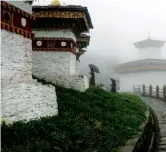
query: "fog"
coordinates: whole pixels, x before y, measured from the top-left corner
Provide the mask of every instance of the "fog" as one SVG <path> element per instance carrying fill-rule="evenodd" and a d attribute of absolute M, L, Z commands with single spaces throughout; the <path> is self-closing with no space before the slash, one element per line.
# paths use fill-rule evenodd
<path fill-rule="evenodd" d="M 166 40 L 166 0 L 64 0 L 66 5 L 78 5 L 87 6 L 91 17 L 94 28 L 89 33 L 91 37 L 89 45 L 85 54 L 81 56 L 80 61 L 80 73 L 89 76 L 88 71 L 89 71 L 88 64 L 91 63 L 95 64 L 99 67 L 102 74 L 103 75 L 107 77 L 108 75 L 113 76 L 114 74 L 111 67 L 114 64 L 133 60 L 137 58 L 137 51 L 132 44 L 132 43 L 143 40 L 148 38 L 148 34 L 149 32 L 152 39 L 162 40 Z M 162 49 L 162 58 L 166 58 L 166 44 Z M 105 80 L 104 76 L 101 80 Z M 103 74 L 103 72 L 104 71 L 107 73 Z M 99 75 L 96 77 L 100 77 Z"/>

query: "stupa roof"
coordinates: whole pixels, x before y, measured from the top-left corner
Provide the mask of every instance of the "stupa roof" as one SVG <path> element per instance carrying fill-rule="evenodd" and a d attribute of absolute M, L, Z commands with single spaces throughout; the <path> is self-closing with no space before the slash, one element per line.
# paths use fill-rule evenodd
<path fill-rule="evenodd" d="M 78 35 L 77 38 L 77 43 L 80 44 L 81 44 L 82 48 L 85 47 L 87 47 L 89 44 L 90 40 L 90 36 L 85 34 L 80 34 L 82 35 Z"/>
<path fill-rule="evenodd" d="M 87 20 L 89 27 L 89 28 L 93 28 L 93 26 L 89 12 L 87 8 L 88 7 L 84 7 L 80 5 L 67 5 L 63 6 L 59 5 L 49 5 L 47 6 L 33 6 L 32 9 L 33 7 L 33 12 L 46 11 L 52 12 L 56 11 L 63 12 L 84 12 L 85 14 L 85 16 Z"/>
<path fill-rule="evenodd" d="M 114 68 L 117 73 L 121 73 L 136 72 L 142 71 L 157 70 L 155 71 L 162 70 L 160 71 L 165 70 L 166 70 L 166 59 L 146 59 L 142 60 L 139 60 L 123 63 L 115 66 Z"/>
<path fill-rule="evenodd" d="M 166 42 L 166 41 L 156 40 L 154 40 L 150 38 L 147 39 L 142 41 L 139 41 L 135 43 L 132 44 L 134 44 L 136 48 L 140 48 L 151 47 L 160 47 L 164 46 L 164 45 Z"/>

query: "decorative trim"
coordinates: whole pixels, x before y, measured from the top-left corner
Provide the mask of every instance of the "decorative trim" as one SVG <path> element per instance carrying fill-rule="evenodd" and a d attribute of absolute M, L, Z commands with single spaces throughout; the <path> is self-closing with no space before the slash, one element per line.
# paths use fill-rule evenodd
<path fill-rule="evenodd" d="M 44 17 L 53 18 L 85 18 L 85 16 L 83 12 L 62 12 L 58 11 L 60 12 L 56 11 L 51 12 L 53 11 L 42 11 L 38 12 L 33 12 L 33 15 L 36 17 L 44 18 L 42 17 L 46 18 Z"/>
<path fill-rule="evenodd" d="M 37 18 L 62 18 L 73 19 L 77 19 L 75 18 L 80 19 L 84 19 L 88 32 L 89 32 L 89 28 L 90 30 L 87 19 L 85 16 L 85 13 L 83 12 L 69 12 L 53 11 L 54 12 L 50 11 L 41 11 L 39 12 L 33 12 L 33 15 Z"/>
<path fill-rule="evenodd" d="M 76 41 L 77 45 L 82 48 L 85 47 L 87 47 L 89 44 L 90 40 L 90 36 L 86 35 L 82 35 L 84 34 L 77 36 Z"/>
<path fill-rule="evenodd" d="M 13 12 L 19 14 L 24 17 L 27 18 L 34 20 L 35 20 L 35 16 L 34 16 L 31 14 L 23 10 L 22 10 L 19 8 L 10 4 L 5 1 L 1 1 L 1 8 L 5 8 L 3 9 L 10 11 L 8 12 Z"/>
<path fill-rule="evenodd" d="M 5 23 L 1 22 L 1 29 L 4 29 L 13 33 L 15 33 L 23 36 L 23 37 L 32 39 L 34 36 L 34 34 L 26 31 L 13 26 L 13 27 Z"/>
<path fill-rule="evenodd" d="M 81 42 L 77 41 L 77 46 L 81 48 L 82 48 L 86 47 L 90 44 L 86 42 Z"/>
<path fill-rule="evenodd" d="M 33 48 L 33 51 L 41 51 L 48 52 L 52 51 L 59 52 L 70 52 L 74 54 L 75 56 L 76 54 L 75 49 L 69 48 Z"/>
<path fill-rule="evenodd" d="M 1 1 L 1 29 L 4 29 L 13 33 L 15 33 L 23 36 L 24 37 L 31 39 L 35 36 L 34 35 L 32 32 L 32 21 L 35 19 L 31 14 L 24 11 L 4 1 Z"/>
<path fill-rule="evenodd" d="M 67 40 L 67 41 L 63 39 L 61 40 L 56 40 L 56 38 L 50 40 L 46 39 L 47 40 L 39 39 L 33 39 L 32 42 L 32 50 L 36 50 L 51 51 L 59 51 L 57 50 L 64 51 L 71 51 L 76 53 L 76 47 L 73 43 L 73 41 L 69 40 Z"/>
<path fill-rule="evenodd" d="M 36 41 L 43 40 L 53 40 L 57 41 L 56 40 L 66 41 L 70 41 L 75 45 L 73 46 L 77 46 L 76 42 L 71 38 L 61 38 L 47 37 L 35 37 L 32 39 Z"/>

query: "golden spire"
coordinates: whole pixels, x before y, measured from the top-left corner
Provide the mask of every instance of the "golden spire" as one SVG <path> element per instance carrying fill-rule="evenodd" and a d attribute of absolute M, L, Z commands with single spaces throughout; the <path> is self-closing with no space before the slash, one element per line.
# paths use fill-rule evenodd
<path fill-rule="evenodd" d="M 52 6 L 61 6 L 60 2 L 58 1 L 60 0 L 52 0 L 51 3 Z"/>

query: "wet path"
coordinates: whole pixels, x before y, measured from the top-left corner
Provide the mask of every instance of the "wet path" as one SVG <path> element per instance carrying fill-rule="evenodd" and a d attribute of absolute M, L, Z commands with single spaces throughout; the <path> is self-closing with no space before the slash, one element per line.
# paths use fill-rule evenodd
<path fill-rule="evenodd" d="M 159 124 L 160 130 L 160 134 L 161 140 L 159 144 L 159 152 L 166 152 L 166 102 L 160 100 L 147 97 L 141 97 L 154 111 L 157 116 Z"/>

